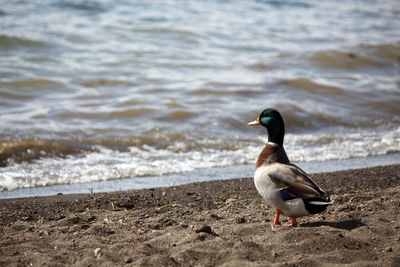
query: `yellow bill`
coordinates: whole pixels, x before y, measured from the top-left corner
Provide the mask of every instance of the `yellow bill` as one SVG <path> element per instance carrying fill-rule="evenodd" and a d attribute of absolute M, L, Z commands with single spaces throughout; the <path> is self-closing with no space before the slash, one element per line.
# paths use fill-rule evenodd
<path fill-rule="evenodd" d="M 258 125 L 260 124 L 259 119 L 258 117 L 257 120 L 253 121 L 248 123 L 249 126 L 253 126 Z"/>

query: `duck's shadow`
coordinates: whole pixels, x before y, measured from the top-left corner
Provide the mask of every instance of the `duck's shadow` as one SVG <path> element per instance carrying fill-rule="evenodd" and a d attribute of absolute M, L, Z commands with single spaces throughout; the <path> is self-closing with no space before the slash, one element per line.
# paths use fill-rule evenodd
<path fill-rule="evenodd" d="M 324 221 L 313 222 L 303 223 L 299 226 L 302 227 L 314 227 L 327 226 L 340 229 L 351 230 L 355 229 L 362 226 L 364 226 L 366 225 L 359 220 L 355 219 L 350 219 L 352 220 L 338 221 L 334 222 Z"/>

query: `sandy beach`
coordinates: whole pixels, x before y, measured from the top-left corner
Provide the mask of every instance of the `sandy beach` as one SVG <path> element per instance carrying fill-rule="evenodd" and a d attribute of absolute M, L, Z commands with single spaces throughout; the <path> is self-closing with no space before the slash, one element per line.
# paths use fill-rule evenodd
<path fill-rule="evenodd" d="M 325 212 L 316 216 L 300 218 L 298 227 L 289 227 L 287 218 L 283 216 L 282 225 L 272 226 L 274 210 L 266 206 L 256 191 L 252 178 L 197 183 L 174 187 L 112 193 L 69 195 L 0 200 L 0 266 L 183 266 L 323 266 L 341 265 L 362 266 L 400 266 L 400 165 L 387 166 L 312 175 L 313 179 L 330 194 L 335 203 Z"/>

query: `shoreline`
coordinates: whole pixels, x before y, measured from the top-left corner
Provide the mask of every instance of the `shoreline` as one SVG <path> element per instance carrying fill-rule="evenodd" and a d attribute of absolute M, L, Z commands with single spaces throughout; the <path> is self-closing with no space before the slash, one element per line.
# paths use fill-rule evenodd
<path fill-rule="evenodd" d="M 61 195 L 0 200 L 0 265 L 43 265 L 47 266 L 82 265 L 174 266 L 213 265 L 236 266 L 254 264 L 266 264 L 312 266 L 331 264 L 353 264 L 359 266 L 394 266 L 400 262 L 400 165 L 385 166 L 316 174 L 312 175 L 313 180 L 330 194 L 335 203 L 322 214 L 301 218 L 298 227 L 288 227 L 287 217 L 283 217 L 282 226 L 271 226 L 275 211 L 265 205 L 255 189 L 251 178 L 202 182 L 177 186 L 108 193 Z"/>
<path fill-rule="evenodd" d="M 53 185 L 38 187 L 23 188 L 7 191 L 0 191 L 0 199 L 42 196 L 48 196 L 60 194 L 79 194 L 84 193 L 115 192 L 130 190 L 134 190 L 176 186 L 190 183 L 203 182 L 219 180 L 238 179 L 241 177 L 252 177 L 254 173 L 254 164 L 243 165 L 222 167 L 212 167 L 203 169 L 199 169 L 189 172 L 167 174 L 159 176 L 154 176 L 130 178 L 80 183 Z M 383 155 L 364 157 L 312 162 L 293 162 L 300 167 L 307 173 L 312 174 L 372 167 L 396 164 L 400 162 L 400 153 L 393 153 Z"/>

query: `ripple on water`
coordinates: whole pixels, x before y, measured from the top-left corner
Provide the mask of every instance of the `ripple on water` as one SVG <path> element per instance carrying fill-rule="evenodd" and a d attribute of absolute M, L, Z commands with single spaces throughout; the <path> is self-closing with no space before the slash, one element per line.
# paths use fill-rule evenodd
<path fill-rule="evenodd" d="M 41 40 L 36 40 L 24 38 L 16 36 L 12 36 L 8 35 L 0 34 L 0 48 L 7 50 L 16 50 L 20 48 L 24 48 L 27 49 L 31 48 L 36 49 L 48 49 L 52 47 L 49 43 Z"/>

